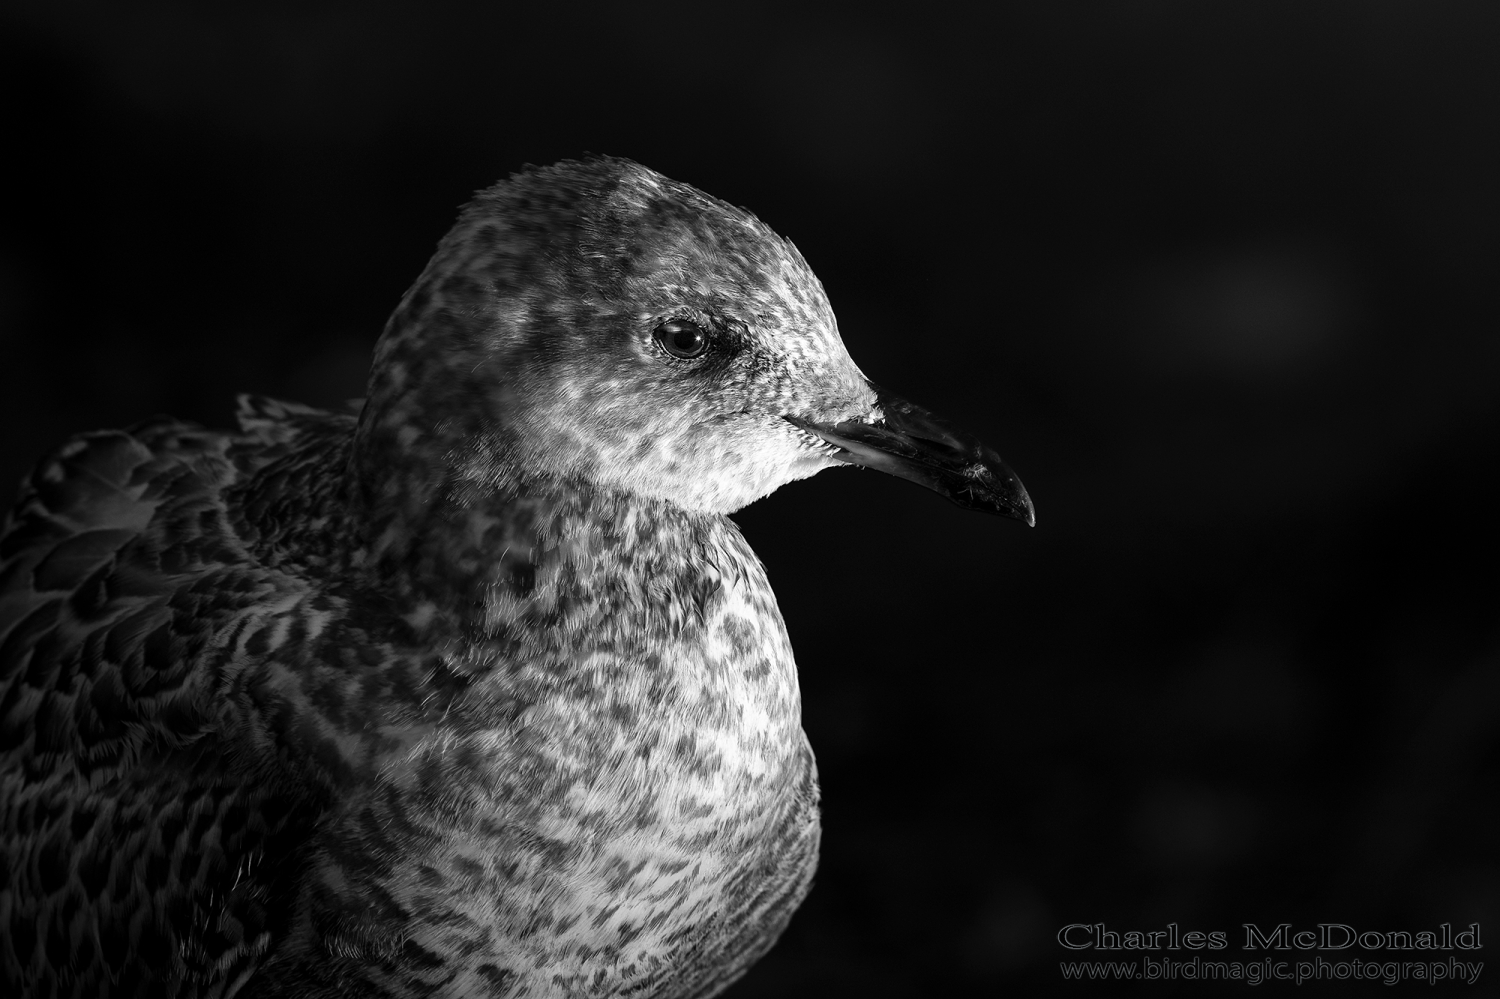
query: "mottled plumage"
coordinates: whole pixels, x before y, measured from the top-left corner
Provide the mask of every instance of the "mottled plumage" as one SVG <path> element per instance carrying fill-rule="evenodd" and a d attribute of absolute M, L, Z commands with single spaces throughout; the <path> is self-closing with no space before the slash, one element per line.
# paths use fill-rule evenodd
<path fill-rule="evenodd" d="M 165 420 L 74 438 L 31 475 L 0 539 L 0 992 L 22 996 L 612 996 L 693 997 L 718 993 L 772 944 L 810 885 L 818 845 L 817 774 L 802 730 L 793 652 L 761 566 L 725 514 L 793 479 L 842 461 L 875 466 L 921 481 L 964 504 L 1030 518 L 1029 500 L 992 452 L 869 385 L 845 353 L 823 291 L 799 254 L 752 216 L 625 160 L 602 158 L 527 171 L 477 196 L 393 315 L 376 351 L 368 399 L 357 417 L 247 397 L 238 434 Z M 675 357 L 661 336 L 672 319 L 704 334 L 702 355 Z"/>

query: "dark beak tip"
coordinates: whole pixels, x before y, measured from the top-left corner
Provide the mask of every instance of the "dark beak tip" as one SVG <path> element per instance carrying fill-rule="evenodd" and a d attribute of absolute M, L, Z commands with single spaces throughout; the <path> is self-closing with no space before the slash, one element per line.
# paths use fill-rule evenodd
<path fill-rule="evenodd" d="M 994 511 L 999 514 L 1022 522 L 1028 527 L 1034 527 L 1036 522 L 1035 509 L 1029 494 L 1015 481 L 1013 491 L 1007 491 L 998 502 Z"/>
<path fill-rule="evenodd" d="M 1023 522 L 1027 527 L 1034 527 L 1036 520 L 1034 503 L 1018 476 L 991 451 L 979 468 L 983 469 L 975 477 L 985 482 L 986 501 L 980 507 L 996 514 Z"/>
<path fill-rule="evenodd" d="M 1036 522 L 1035 509 L 1033 502 L 1028 492 L 1018 479 L 1012 475 L 1018 502 L 1017 519 L 1021 520 L 1029 527 L 1035 527 Z"/>

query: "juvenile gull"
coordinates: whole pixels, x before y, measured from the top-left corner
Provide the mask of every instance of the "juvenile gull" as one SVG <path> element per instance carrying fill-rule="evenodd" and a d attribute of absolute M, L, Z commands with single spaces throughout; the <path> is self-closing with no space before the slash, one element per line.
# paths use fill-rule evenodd
<path fill-rule="evenodd" d="M 72 439 L 30 475 L 0 541 L 0 995 L 92 997 L 694 997 L 718 994 L 771 946 L 811 884 L 819 836 L 815 765 L 802 729 L 794 655 L 762 567 L 726 515 L 788 482 L 844 462 L 874 467 L 923 483 L 965 506 L 1033 521 L 1026 492 L 991 450 L 869 383 L 845 352 L 823 290 L 797 250 L 751 215 L 624 159 L 598 158 L 527 170 L 476 196 L 395 311 L 376 349 L 367 399 L 357 418 L 247 396 L 236 434 L 164 419 Z"/>

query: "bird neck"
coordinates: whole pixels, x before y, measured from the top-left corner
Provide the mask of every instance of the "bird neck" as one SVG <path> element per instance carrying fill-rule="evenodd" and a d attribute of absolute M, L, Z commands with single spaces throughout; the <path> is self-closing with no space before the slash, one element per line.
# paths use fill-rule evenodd
<path fill-rule="evenodd" d="M 359 514 L 366 542 L 356 557 L 356 566 L 368 585 L 385 592 L 393 610 L 425 640 L 460 637 L 491 646 L 550 647 L 629 643 L 642 634 L 671 639 L 695 628 L 728 572 L 733 578 L 760 567 L 732 524 L 722 516 L 687 510 L 673 504 L 585 482 L 539 477 L 501 476 L 479 483 L 436 468 L 420 471 L 407 466 L 404 481 L 386 476 L 377 489 L 362 483 L 365 506 Z"/>

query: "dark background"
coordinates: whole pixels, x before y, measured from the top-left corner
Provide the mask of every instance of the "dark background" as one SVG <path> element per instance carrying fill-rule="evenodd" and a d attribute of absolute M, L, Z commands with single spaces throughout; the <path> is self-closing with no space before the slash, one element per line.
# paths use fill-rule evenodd
<path fill-rule="evenodd" d="M 0 25 L 6 183 L 0 246 L 0 479 L 8 484 L 67 435 L 163 412 L 227 427 L 235 391 L 254 391 L 330 406 L 362 393 L 368 354 L 385 318 L 471 191 L 521 167 L 591 151 L 623 154 L 752 210 L 797 243 L 825 281 L 852 354 L 873 378 L 969 427 L 998 447 L 1032 491 L 1037 529 L 966 513 L 896 479 L 846 470 L 794 485 L 737 516 L 776 585 L 802 668 L 806 723 L 823 773 L 826 827 L 820 883 L 781 944 L 731 996 L 1093 994 L 1105 986 L 1062 982 L 1056 930 L 1068 923 L 1228 931 L 1234 960 L 1247 922 L 1413 930 L 1477 922 L 1500 943 L 1497 791 L 1500 715 L 1496 493 L 1500 454 L 1500 341 L 1495 334 L 1500 6 L 1484 2 L 1057 2 L 832 16 L 795 4 L 729 13 L 723 8 L 496 4 L 92 3 L 7 3 Z"/>

